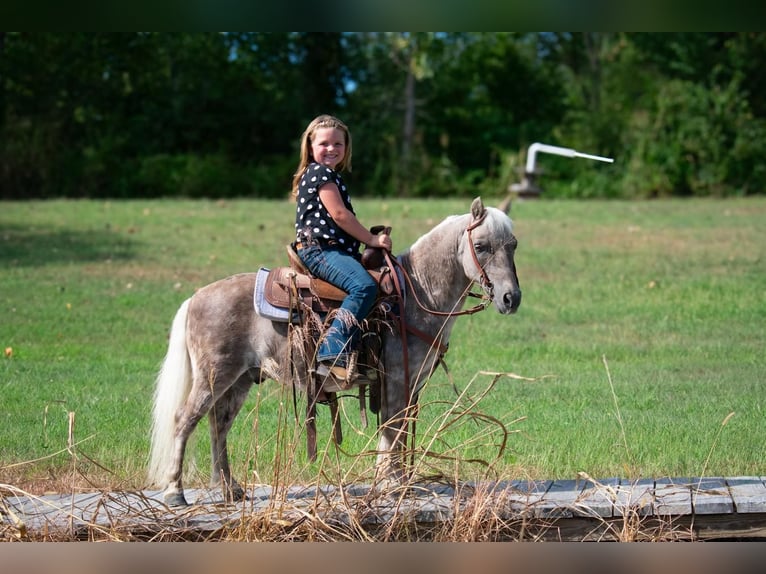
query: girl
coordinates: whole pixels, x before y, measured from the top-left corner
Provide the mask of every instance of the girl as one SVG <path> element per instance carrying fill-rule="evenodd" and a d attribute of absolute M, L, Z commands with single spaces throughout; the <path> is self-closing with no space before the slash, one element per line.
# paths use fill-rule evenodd
<path fill-rule="evenodd" d="M 344 290 L 347 294 L 332 323 L 322 339 L 317 351 L 318 373 L 322 376 L 331 375 L 343 381 L 349 381 L 348 360 L 358 343 L 359 324 L 371 310 L 377 296 L 377 285 L 360 262 L 360 244 L 392 250 L 391 237 L 385 234 L 375 235 L 362 225 L 356 217 L 349 194 L 340 174 L 343 170 L 351 171 L 352 146 L 350 132 L 343 122 L 331 115 L 320 115 L 310 122 L 301 139 L 300 162 L 293 178 L 293 191 L 297 204 L 295 224 L 297 253 L 312 274 Z"/>

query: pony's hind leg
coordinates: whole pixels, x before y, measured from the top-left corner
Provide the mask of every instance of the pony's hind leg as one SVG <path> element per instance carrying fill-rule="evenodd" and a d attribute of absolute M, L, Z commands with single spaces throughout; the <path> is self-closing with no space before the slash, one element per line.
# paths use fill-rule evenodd
<path fill-rule="evenodd" d="M 211 368 L 196 368 L 192 376 L 193 381 L 190 393 L 179 410 L 176 412 L 172 462 L 167 479 L 167 486 L 164 493 L 165 502 L 170 506 L 184 506 L 189 505 L 184 496 L 182 480 L 184 456 L 189 438 L 203 416 L 210 411 L 216 400 L 212 390 L 216 389 L 212 374 L 215 370 Z"/>
<path fill-rule="evenodd" d="M 184 494 L 182 481 L 184 454 L 188 440 L 200 420 L 209 409 L 209 404 L 212 399 L 210 392 L 202 394 L 206 396 L 197 398 L 193 391 L 181 410 L 177 413 L 176 418 L 172 463 L 170 472 L 167 478 L 167 485 L 164 492 L 164 500 L 168 506 L 188 506 Z"/>
<path fill-rule="evenodd" d="M 235 418 L 243 404 L 253 383 L 253 379 L 250 374 L 246 373 L 239 378 L 215 403 L 209 414 L 212 463 L 211 476 L 211 487 L 221 486 L 224 497 L 228 502 L 242 500 L 245 496 L 244 490 L 231 475 L 227 445 L 227 436 Z"/>

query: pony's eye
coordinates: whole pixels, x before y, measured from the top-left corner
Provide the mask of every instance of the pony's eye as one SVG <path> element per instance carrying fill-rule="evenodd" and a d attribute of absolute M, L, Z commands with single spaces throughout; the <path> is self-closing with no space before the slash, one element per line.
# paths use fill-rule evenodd
<path fill-rule="evenodd" d="M 474 249 L 477 254 L 480 253 L 488 253 L 492 254 L 493 250 L 491 246 L 487 244 L 477 242 L 477 243 L 474 244 Z"/>

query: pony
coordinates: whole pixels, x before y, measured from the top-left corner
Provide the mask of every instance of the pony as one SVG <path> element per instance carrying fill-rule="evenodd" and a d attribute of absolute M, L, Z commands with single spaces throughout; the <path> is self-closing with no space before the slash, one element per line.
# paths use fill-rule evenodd
<path fill-rule="evenodd" d="M 290 374 L 296 367 L 284 366 L 290 350 L 289 323 L 273 321 L 257 314 L 252 301 L 256 273 L 242 273 L 208 284 L 182 303 L 172 322 L 167 352 L 156 379 L 153 406 L 150 456 L 148 480 L 164 489 L 163 496 L 168 506 L 186 506 L 181 477 L 187 441 L 202 417 L 209 414 L 212 461 L 210 486 L 221 487 L 227 500 L 241 500 L 246 494 L 231 473 L 227 448 L 227 435 L 253 384 L 272 379 L 282 384 L 305 385 L 305 380 L 294 381 Z M 469 213 L 448 216 L 393 260 L 405 282 L 398 323 L 408 329 L 383 329 L 381 351 L 383 378 L 381 385 L 377 456 L 375 464 L 376 479 L 402 481 L 402 456 L 408 423 L 422 387 L 443 358 L 457 316 L 493 305 L 500 314 L 514 314 L 521 304 L 521 293 L 514 260 L 517 243 L 511 219 L 500 209 L 485 206 L 479 196 L 472 201 Z M 467 311 L 462 309 L 473 285 L 481 286 L 483 304 Z M 310 374 L 310 364 L 301 364 L 298 370 Z"/>

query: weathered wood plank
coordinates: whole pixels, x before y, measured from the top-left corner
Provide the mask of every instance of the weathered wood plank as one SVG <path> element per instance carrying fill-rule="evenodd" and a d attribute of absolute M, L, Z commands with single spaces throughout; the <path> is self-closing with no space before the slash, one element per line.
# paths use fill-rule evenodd
<path fill-rule="evenodd" d="M 653 515 L 654 509 L 654 491 L 655 483 L 654 479 L 646 478 L 641 479 L 631 480 L 624 479 L 620 481 L 614 506 L 614 516 L 619 517 L 623 517 L 634 514 L 640 516 L 649 516 Z"/>
<path fill-rule="evenodd" d="M 736 513 L 761 513 L 766 512 L 766 487 L 761 477 L 730 477 L 726 479 L 734 504 Z"/>
<path fill-rule="evenodd" d="M 515 511 L 534 516 L 538 515 L 536 509 L 544 495 L 554 482 L 550 480 L 534 481 L 536 480 L 514 480 L 511 484 L 511 489 L 515 494 L 514 501 L 511 505 L 511 509 Z"/>
<path fill-rule="evenodd" d="M 700 539 L 757 538 L 766 536 L 766 484 L 763 477 L 704 477 L 698 478 L 629 480 L 613 478 L 603 480 L 505 481 L 497 483 L 425 484 L 379 493 L 368 485 L 334 486 L 298 486 L 282 490 L 260 485 L 248 489 L 248 500 L 237 504 L 224 504 L 219 489 L 187 489 L 187 497 L 196 503 L 189 508 L 171 509 L 164 505 L 161 491 L 117 492 L 98 492 L 37 496 L 0 493 L 0 532 L 4 524 L 13 530 L 22 522 L 28 531 L 88 532 L 92 530 L 142 532 L 187 532 L 210 533 L 257 514 L 277 512 L 282 519 L 299 519 L 308 513 L 344 523 L 352 523 L 373 529 L 397 520 L 435 524 L 456 519 L 462 511 L 476 512 L 489 507 L 492 515 L 513 525 L 517 519 L 523 519 L 525 531 L 541 538 L 583 540 L 629 539 L 631 532 L 626 526 L 640 529 L 644 535 L 665 531 L 669 525 L 681 536 L 692 534 Z"/>
<path fill-rule="evenodd" d="M 598 481 L 590 479 L 586 481 L 584 487 L 575 503 L 575 514 L 579 516 L 592 516 L 606 518 L 611 518 L 614 514 L 614 506 L 620 482 L 620 478 L 613 477 Z"/>
<path fill-rule="evenodd" d="M 537 539 L 573 542 L 594 541 L 661 541 L 766 540 L 766 515 L 753 513 L 741 515 L 689 515 L 674 517 L 669 522 L 668 517 L 644 516 L 639 523 L 627 529 L 622 518 L 601 519 L 585 518 L 560 519 L 547 529 L 535 533 Z M 673 568 L 679 569 L 674 563 Z"/>
<path fill-rule="evenodd" d="M 578 480 L 555 480 L 546 491 L 536 508 L 535 516 L 543 518 L 560 517 L 569 518 L 573 517 L 576 501 L 585 485 L 584 481 Z"/>
<path fill-rule="evenodd" d="M 734 503 L 724 478 L 722 477 L 699 477 L 691 479 L 692 507 L 695 515 L 719 514 L 725 514 L 734 512 Z"/>
<path fill-rule="evenodd" d="M 692 509 L 690 479 L 686 478 L 663 478 L 655 481 L 654 501 L 654 514 L 660 516 L 666 515 L 679 516 L 692 514 Z"/>
<path fill-rule="evenodd" d="M 766 515 L 759 513 L 738 514 L 733 512 L 732 514 L 724 514 L 696 515 L 692 517 L 682 517 L 676 524 L 683 527 L 687 525 L 693 529 L 696 539 L 701 540 L 766 540 Z"/>

